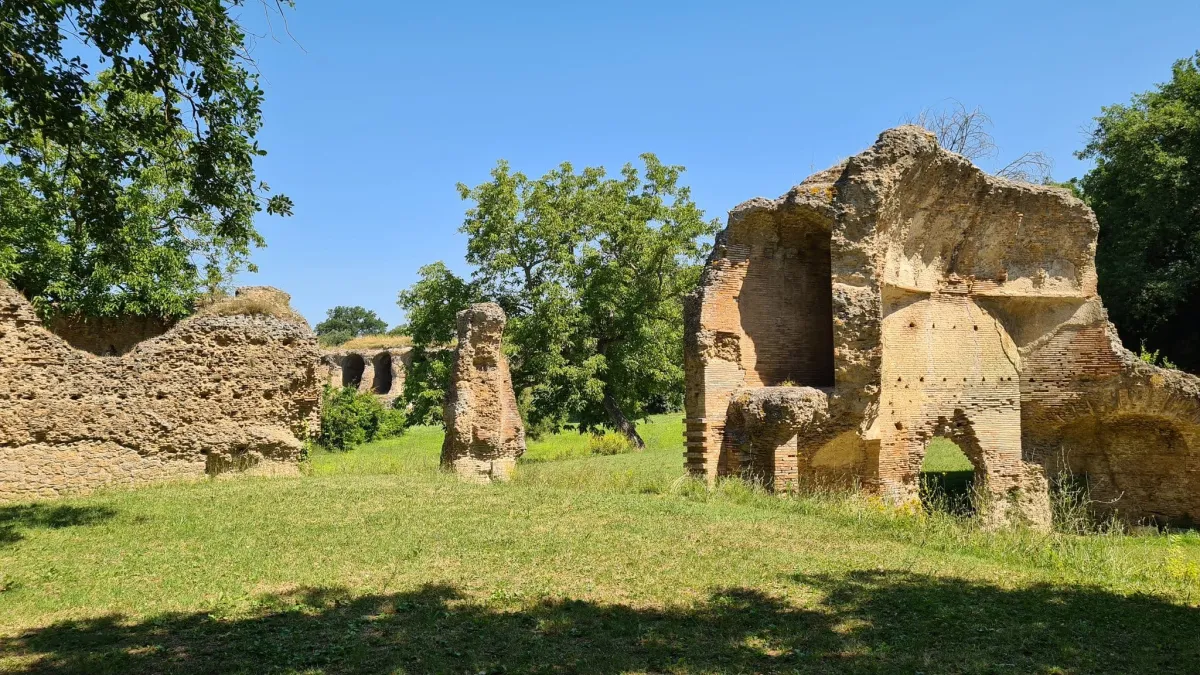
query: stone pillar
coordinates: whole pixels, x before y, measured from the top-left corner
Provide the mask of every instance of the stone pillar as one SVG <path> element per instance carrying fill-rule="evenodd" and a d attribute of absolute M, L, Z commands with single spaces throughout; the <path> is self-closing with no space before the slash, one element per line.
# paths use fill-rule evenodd
<path fill-rule="evenodd" d="M 455 471 L 463 479 L 479 482 L 507 480 L 525 449 L 523 424 L 517 406 L 507 362 L 503 354 L 501 340 L 507 317 L 496 303 L 479 303 L 457 314 L 458 339 L 444 410 L 446 432 L 441 457 L 442 468 Z"/>

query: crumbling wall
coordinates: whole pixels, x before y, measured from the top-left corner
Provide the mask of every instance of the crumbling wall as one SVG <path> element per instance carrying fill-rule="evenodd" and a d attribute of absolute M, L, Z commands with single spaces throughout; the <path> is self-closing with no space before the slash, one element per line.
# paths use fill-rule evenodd
<path fill-rule="evenodd" d="M 756 354 L 772 352 L 772 362 L 813 363 L 832 358 L 832 383 L 794 381 L 827 397 L 826 413 L 797 432 L 795 459 L 785 452 L 772 468 L 775 476 L 820 479 L 823 474 L 853 473 L 855 482 L 899 502 L 917 498 L 921 462 L 930 439 L 939 434 L 953 438 L 971 458 L 996 520 L 1019 516 L 1043 526 L 1048 522 L 1047 479 L 1068 470 L 1089 481 L 1095 497 L 1111 499 L 1117 511 L 1133 519 L 1190 520 L 1200 515 L 1200 487 L 1193 478 L 1200 467 L 1200 378 L 1147 366 L 1120 345 L 1097 296 L 1094 257 L 1098 226 L 1089 208 L 1063 190 L 990 177 L 962 157 L 941 149 L 931 134 L 912 126 L 886 131 L 870 149 L 802 183 L 777 200 L 755 199 L 734 209 L 706 267 L 701 288 L 688 300 L 685 350 L 688 417 L 687 465 L 692 473 L 710 477 L 757 470 L 756 426 L 744 410 L 760 388 L 781 383 L 757 377 Z M 764 306 L 787 294 L 778 288 L 804 278 L 804 289 L 818 289 L 813 262 L 829 254 L 829 314 L 812 300 L 803 308 L 775 304 L 776 312 L 808 311 L 808 321 L 829 320 L 832 340 L 823 343 L 790 316 L 779 316 L 774 329 L 790 335 L 754 335 Z M 767 258 L 793 271 L 774 273 L 775 282 L 752 290 L 739 270 Z M 823 354 L 783 359 L 771 349 L 823 350 Z M 781 241 L 809 248 L 793 254 Z"/>
<path fill-rule="evenodd" d="M 296 473 L 303 438 L 315 432 L 319 416 L 318 348 L 311 332 L 304 322 L 267 315 L 224 314 L 220 304 L 185 320 L 161 336 L 142 342 L 122 357 L 101 357 L 76 349 L 43 327 L 24 297 L 0 281 L 0 501 L 22 500 L 85 492 L 105 485 L 128 485 L 164 479 L 198 477 L 234 471 L 261 473 Z M 278 295 L 270 300 L 286 308 L 287 295 L 269 288 L 253 291 Z M 249 296 L 243 295 L 226 302 L 245 302 Z"/>
<path fill-rule="evenodd" d="M 507 319 L 503 311 L 496 303 L 479 303 L 457 313 L 457 343 L 444 410 L 446 433 L 442 449 L 441 464 L 464 479 L 481 482 L 508 480 L 525 448 L 523 423 L 518 410 L 507 361 L 502 350 L 502 334 Z"/>

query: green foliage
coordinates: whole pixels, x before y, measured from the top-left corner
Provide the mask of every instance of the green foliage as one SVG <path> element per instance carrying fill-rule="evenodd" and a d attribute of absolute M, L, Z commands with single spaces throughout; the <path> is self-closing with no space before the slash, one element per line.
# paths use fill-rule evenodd
<path fill-rule="evenodd" d="M 324 392 L 319 443 L 325 447 L 338 450 L 348 450 L 367 442 L 384 439 L 400 435 L 405 427 L 405 412 L 401 409 L 385 408 L 376 397 L 368 393 L 360 392 L 351 387 L 335 388 L 326 385 Z"/>
<path fill-rule="evenodd" d="M 1139 359 L 1148 364 L 1170 369 L 1176 369 L 1177 367 L 1171 360 L 1164 356 L 1160 356 L 1159 350 L 1149 351 L 1144 340 L 1140 343 L 1140 349 L 1138 355 Z"/>
<path fill-rule="evenodd" d="M 231 14 L 243 0 L 178 3 L 108 2 L 100 0 L 30 0 L 0 3 L 0 181 L 0 272 L 30 299 L 44 317 L 58 312 L 97 315 L 131 314 L 177 316 L 191 312 L 199 295 L 224 283 L 238 270 L 247 267 L 250 248 L 264 244 L 252 221 L 259 211 L 289 216 L 293 206 L 286 196 L 273 194 L 254 176 L 253 159 L 264 154 L 257 144 L 263 94 L 244 56 L 246 36 Z M 98 72 L 84 59 L 97 54 L 108 69 Z"/>
<path fill-rule="evenodd" d="M 1095 158 L 1096 166 L 1081 180 L 1081 186 L 1100 223 L 1097 262 L 1099 289 L 1114 322 L 1127 345 L 1147 341 L 1189 370 L 1200 368 L 1200 317 L 1193 308 L 1200 289 L 1200 133 L 1200 51 L 1194 57 L 1174 63 L 1171 80 L 1133 98 L 1129 104 L 1105 107 L 1080 158 Z"/>
<path fill-rule="evenodd" d="M 632 450 L 632 446 L 629 440 L 624 435 L 609 431 L 611 432 L 594 433 L 588 434 L 588 442 L 589 452 L 593 455 L 607 456 L 621 454 Z"/>
<path fill-rule="evenodd" d="M 679 402 L 682 396 L 682 295 L 695 287 L 708 246 L 704 240 L 718 229 L 690 199 L 690 190 L 678 183 L 684 168 L 662 164 L 654 155 L 646 154 L 644 175 L 628 164 L 615 179 L 608 177 L 602 168 L 586 168 L 578 173 L 567 163 L 535 180 L 499 162 L 489 182 L 473 187 L 458 186 L 463 199 L 472 203 L 461 230 L 469 236 L 466 260 L 476 268 L 470 282 L 457 278 L 441 264 L 423 269 L 420 282 L 400 296 L 400 304 L 409 314 L 409 330 L 417 344 L 445 342 L 454 335 L 454 313 L 473 300 L 488 299 L 498 302 L 510 316 L 505 338 L 516 391 L 527 392 L 527 423 L 555 428 L 567 419 L 578 422 L 583 431 L 610 425 L 640 444 L 631 418 L 643 418 L 651 401 L 658 407 Z M 445 383 L 408 378 L 405 397 L 417 404 L 407 389 L 431 398 Z"/>
<path fill-rule="evenodd" d="M 328 346 L 334 346 L 342 344 L 353 338 L 368 335 L 374 335 L 384 333 L 387 329 L 387 324 L 373 311 L 360 306 L 338 306 L 328 310 L 326 319 L 318 324 L 313 331 L 319 336 L 321 344 Z"/>
<path fill-rule="evenodd" d="M 398 304 L 407 314 L 406 334 L 412 337 L 414 345 L 411 354 L 411 364 L 406 374 L 402 399 L 410 408 L 410 424 L 441 424 L 443 403 L 450 376 L 453 351 L 447 348 L 457 337 L 456 313 L 482 298 L 477 287 L 459 278 L 440 261 L 418 269 L 419 280 L 410 288 L 399 293 Z"/>

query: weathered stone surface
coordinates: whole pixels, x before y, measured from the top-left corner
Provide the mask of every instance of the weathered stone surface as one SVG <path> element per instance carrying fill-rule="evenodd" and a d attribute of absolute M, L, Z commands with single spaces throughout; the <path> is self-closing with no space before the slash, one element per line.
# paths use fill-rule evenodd
<path fill-rule="evenodd" d="M 810 387 L 763 387 L 751 389 L 742 389 L 735 393 L 730 403 L 725 430 L 740 451 L 738 464 L 747 477 L 779 490 L 795 487 L 799 478 L 798 455 L 798 443 L 801 438 L 808 439 L 822 428 L 828 414 L 828 397 L 827 392 Z"/>
<path fill-rule="evenodd" d="M 0 281 L 0 501 L 22 500 L 83 492 L 106 485 L 126 485 L 164 479 L 199 477 L 233 471 L 260 473 L 296 473 L 303 437 L 315 432 L 319 414 L 318 348 L 308 325 L 267 315 L 222 314 L 220 309 L 184 320 L 164 334 L 140 343 L 123 356 L 103 357 L 75 349 L 43 327 L 22 295 Z M 286 304 L 287 295 L 272 289 L 274 300 Z"/>
<path fill-rule="evenodd" d="M 324 382 L 333 387 L 351 386 L 360 391 L 373 393 L 386 405 L 391 405 L 403 392 L 407 369 L 411 366 L 411 347 L 366 349 L 327 349 L 322 351 L 321 362 L 324 373 Z"/>
<path fill-rule="evenodd" d="M 455 472 L 464 479 L 482 482 L 506 480 L 510 477 L 516 461 L 525 451 L 524 431 L 501 342 L 506 316 L 496 303 L 479 303 L 457 314 L 458 339 L 444 410 L 446 432 L 441 455 L 442 466 Z"/>
<path fill-rule="evenodd" d="M 1066 191 L 990 177 L 961 156 L 942 150 L 931 135 L 915 126 L 886 130 L 872 148 L 799 184 L 778 200 L 754 199 L 733 210 L 708 262 L 699 289 L 686 303 L 687 465 L 692 473 L 710 477 L 738 473 L 757 452 L 745 427 L 745 392 L 787 383 L 828 392 L 828 412 L 797 431 L 795 470 L 799 478 L 850 473 L 867 488 L 901 501 L 917 498 L 920 467 L 928 441 L 937 434 L 951 437 L 971 459 L 998 521 L 1018 516 L 1043 527 L 1048 521 L 1047 474 L 1068 470 L 1089 481 L 1093 493 L 1130 519 L 1196 520 L 1200 507 L 1200 378 L 1146 365 L 1121 346 L 1097 295 L 1094 256 L 1098 226 L 1090 209 Z M 774 475 L 791 475 L 776 456 Z"/>

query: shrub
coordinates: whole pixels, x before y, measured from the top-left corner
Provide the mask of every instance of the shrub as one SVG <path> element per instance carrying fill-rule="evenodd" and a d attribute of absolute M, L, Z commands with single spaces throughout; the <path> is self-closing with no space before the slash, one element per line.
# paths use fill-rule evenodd
<path fill-rule="evenodd" d="M 1143 362 L 1153 365 L 1169 369 L 1177 369 L 1177 366 L 1165 356 L 1160 356 L 1159 349 L 1152 352 L 1148 351 L 1144 339 L 1140 346 L 1140 350 L 1138 356 Z"/>
<path fill-rule="evenodd" d="M 609 431 L 602 434 L 591 434 L 589 438 L 588 445 L 591 454 L 596 455 L 614 455 L 628 452 L 632 449 L 629 440 L 624 436 L 618 433 Z"/>
<path fill-rule="evenodd" d="M 403 409 L 385 408 L 373 394 L 359 392 L 352 387 L 334 388 L 327 385 L 324 391 L 320 436 L 319 441 L 324 447 L 340 450 L 348 450 L 362 443 L 401 435 L 405 425 L 405 414 Z"/>

